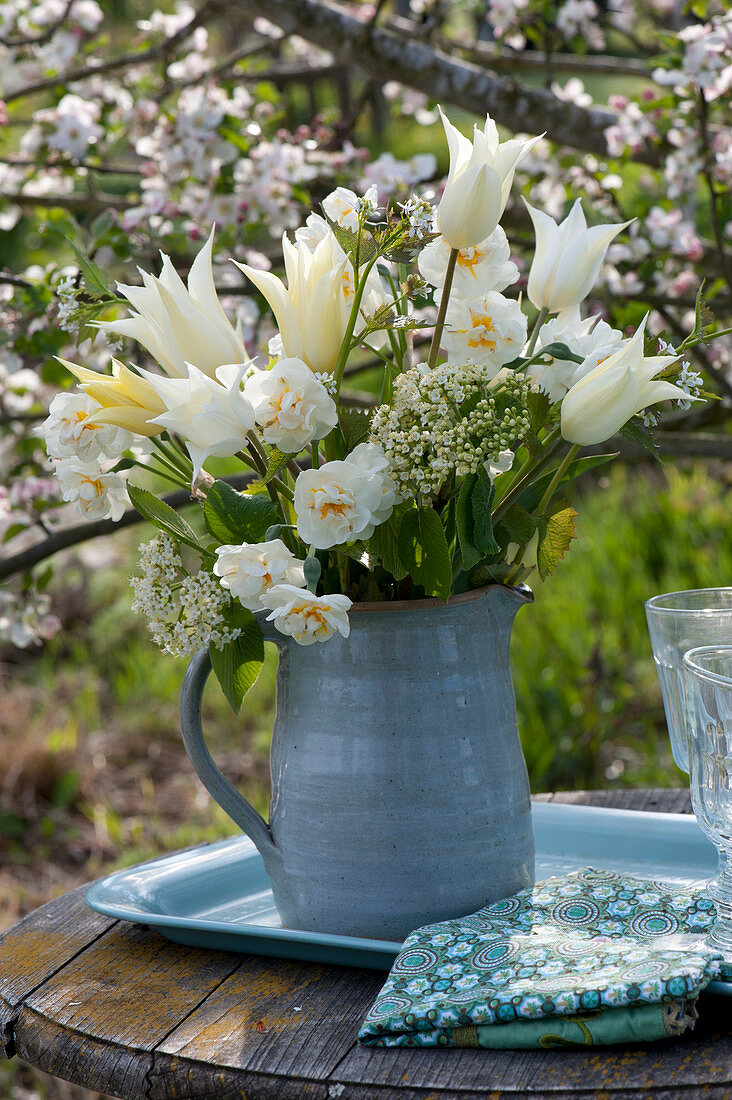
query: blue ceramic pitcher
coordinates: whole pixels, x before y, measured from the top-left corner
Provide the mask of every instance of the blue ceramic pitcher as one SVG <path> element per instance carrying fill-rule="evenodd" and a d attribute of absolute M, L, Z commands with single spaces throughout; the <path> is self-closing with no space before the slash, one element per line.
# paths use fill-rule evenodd
<path fill-rule="evenodd" d="M 197 653 L 187 670 L 181 694 L 181 720 L 186 751 L 210 794 L 256 844 L 263 860 L 283 924 L 291 928 L 399 941 L 417 926 L 464 915 L 533 883 L 534 847 L 527 773 L 518 736 L 509 661 L 510 630 L 517 608 L 534 598 L 528 589 L 493 586 L 456 595 L 446 604 L 438 600 L 352 605 L 350 638 L 335 635 L 325 643 L 303 647 L 278 632 L 258 614 L 266 638 L 278 645 L 277 709 L 272 742 L 270 819 L 269 825 L 220 773 L 204 744 L 200 715 L 201 697 L 210 668 L 207 650 Z"/>

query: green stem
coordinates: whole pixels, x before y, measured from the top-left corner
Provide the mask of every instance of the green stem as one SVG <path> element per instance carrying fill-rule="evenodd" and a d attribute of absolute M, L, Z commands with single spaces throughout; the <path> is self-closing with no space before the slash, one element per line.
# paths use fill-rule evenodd
<path fill-rule="evenodd" d="M 697 337 L 689 336 L 680 344 L 677 350 L 677 354 L 681 354 L 684 351 L 701 343 L 706 343 L 719 337 L 732 333 L 732 327 L 728 327 L 711 333 L 706 334 L 702 337 Z"/>
<path fill-rule="evenodd" d="M 519 472 L 519 476 L 493 512 L 493 520 L 495 524 L 510 508 L 527 486 L 531 479 L 535 475 L 548 464 L 552 457 L 557 444 L 557 438 L 559 434 L 559 428 L 555 428 L 545 439 L 545 448 L 542 454 L 536 458 L 527 460 Z"/>
<path fill-rule="evenodd" d="M 558 467 L 539 503 L 536 514 L 538 516 L 543 516 L 547 509 L 556 490 L 570 465 L 574 460 L 580 449 L 580 445 L 573 444 Z"/>
<path fill-rule="evenodd" d="M 525 353 L 527 356 L 531 356 L 534 350 L 538 337 L 540 329 L 546 320 L 549 313 L 548 308 L 542 308 L 537 316 Z"/>
<path fill-rule="evenodd" d="M 340 390 L 343 374 L 349 353 L 351 349 L 351 343 L 368 277 L 379 257 L 377 252 L 366 265 L 363 273 L 356 287 L 354 299 L 333 375 L 337 395 Z"/>
<path fill-rule="evenodd" d="M 459 250 L 452 247 L 446 271 L 445 281 L 442 291 L 436 324 L 433 335 L 428 358 L 428 367 L 433 370 L 436 365 L 442 335 L 445 325 L 445 321 L 448 303 L 458 256 Z"/>

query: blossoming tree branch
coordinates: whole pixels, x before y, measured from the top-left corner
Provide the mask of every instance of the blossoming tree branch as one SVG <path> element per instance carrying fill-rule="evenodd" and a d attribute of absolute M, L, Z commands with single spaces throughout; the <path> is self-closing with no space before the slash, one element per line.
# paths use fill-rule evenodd
<path fill-rule="evenodd" d="M 557 0 L 541 6 L 498 0 L 481 7 L 473 38 L 465 34 L 470 4 L 356 7 L 311 0 L 246 1 L 244 19 L 211 0 L 139 21 L 134 44 L 109 50 L 97 0 L 8 0 L 0 17 L 0 78 L 6 105 L 0 179 L 0 225 L 10 242 L 44 241 L 44 264 L 6 260 L 0 279 L 0 524 L 4 545 L 0 576 L 19 578 L 0 593 L 0 638 L 24 646 L 53 632 L 44 563 L 60 548 L 134 520 L 126 483 L 167 486 L 170 506 L 208 492 L 206 467 L 227 454 L 240 456 L 206 499 L 244 500 L 230 488 L 253 482 L 256 504 L 283 546 L 309 575 L 321 568 L 315 592 L 360 598 L 427 593 L 419 543 L 404 562 L 416 510 L 421 538 L 441 524 L 451 568 L 450 591 L 489 579 L 519 581 L 551 545 L 548 488 L 562 461 L 568 463 L 552 493 L 590 462 L 567 454 L 596 432 L 578 371 L 597 349 L 636 339 L 623 362 L 626 445 L 651 446 L 647 431 L 667 408 L 656 437 L 662 453 L 725 453 L 724 423 L 731 394 L 729 341 L 730 143 L 724 120 L 732 78 L 732 21 L 712 4 L 684 16 L 668 0 L 622 0 L 606 12 L 590 0 Z M 460 222 L 464 192 L 454 187 L 464 141 L 451 128 L 449 177 L 434 154 L 368 159 L 355 143 L 364 120 L 387 111 L 413 127 L 439 127 L 435 97 L 477 111 L 487 102 L 508 129 L 547 130 L 538 140 L 522 141 L 508 188 L 502 160 L 513 145 L 485 135 L 472 146 L 495 145 L 502 197 L 481 177 L 492 202 L 461 237 L 448 225 Z M 225 621 L 232 599 L 204 555 L 198 584 L 167 564 L 173 599 L 155 636 L 181 653 L 207 641 L 212 614 L 228 639 L 240 628 Z M 377 446 L 383 465 L 358 492 L 364 529 L 332 547 L 307 522 L 303 495 L 316 470 L 335 462 L 351 463 L 341 477 L 365 478 Z M 311 409 L 298 432 L 283 422 L 263 424 L 261 410 L 280 401 L 279 385 Z M 490 538 L 473 515 L 472 478 L 492 490 Z M 292 78 L 309 82 L 311 108 L 306 126 L 294 114 L 288 92 Z M 586 86 L 600 74 L 624 89 L 595 104 Z M 215 430 L 193 414 L 221 400 L 221 386 L 230 393 Z M 320 72 L 339 81 L 339 100 L 318 108 Z M 664 405 L 641 402 L 663 383 L 685 391 Z M 378 366 L 384 378 L 376 397 L 358 386 Z M 71 372 L 86 394 L 69 420 Z M 691 403 L 703 379 L 721 400 Z M 434 592 L 447 592 L 444 545 L 438 536 L 441 581 Z M 539 498 L 521 497 L 529 474 L 543 487 Z M 656 358 L 679 354 L 676 364 L 650 374 Z M 364 72 L 355 82 L 343 73 L 350 57 Z M 166 253 L 160 277 L 135 272 L 154 270 L 159 247 Z M 466 548 L 472 522 L 479 524 L 474 552 Z M 519 82 L 539 70 L 542 89 Z M 51 408 L 44 447 L 37 429 Z M 567 289 L 569 271 L 585 284 Z M 396 55 L 402 84 L 392 80 Z"/>
<path fill-rule="evenodd" d="M 519 277 L 501 222 L 518 166 L 539 138 L 501 140 L 489 115 L 469 140 L 442 114 L 450 168 L 438 207 L 419 197 L 381 207 L 375 185 L 361 195 L 338 186 L 293 234 L 282 238 L 285 278 L 240 262 L 236 264 L 270 306 L 276 323 L 267 367 L 253 361 L 220 304 L 212 274 L 213 231 L 199 252 L 184 283 L 166 256 L 159 277 L 142 272 L 142 285 L 119 286 L 130 307 L 129 318 L 98 322 L 106 332 L 133 338 L 158 362 L 155 371 L 114 360 L 108 375 L 64 360 L 80 387 L 55 397 L 42 430 L 63 494 L 84 515 L 120 517 L 126 497 L 161 532 L 142 549 L 134 606 L 147 616 L 155 640 L 168 652 L 188 656 L 205 644 L 226 695 L 236 710 L 263 662 L 262 616 L 302 646 L 327 642 L 336 631 L 347 638 L 352 601 L 440 599 L 493 582 L 517 585 L 535 570 L 548 577 L 575 537 L 575 512 L 564 496 L 568 481 L 611 456 L 581 458 L 581 448 L 603 443 L 622 429 L 643 433 L 642 419 L 660 402 L 689 400 L 692 387 L 680 353 L 647 355 L 644 322 L 628 337 L 596 315 L 581 313 L 609 246 L 628 223 L 588 225 L 579 199 L 561 222 L 527 203 L 536 243 L 527 283 L 528 304 L 502 293 Z M 341 399 L 345 371 L 365 355 L 381 364 L 380 398 L 373 412 L 349 408 Z M 131 477 L 136 466 L 189 489 L 202 503 L 203 526 L 194 526 Z M 236 459 L 256 480 L 241 493 L 205 469 L 212 459 Z M 425 360 L 412 365 L 411 340 L 424 329 L 430 333 Z M 700 339 L 698 325 L 686 343 Z"/>

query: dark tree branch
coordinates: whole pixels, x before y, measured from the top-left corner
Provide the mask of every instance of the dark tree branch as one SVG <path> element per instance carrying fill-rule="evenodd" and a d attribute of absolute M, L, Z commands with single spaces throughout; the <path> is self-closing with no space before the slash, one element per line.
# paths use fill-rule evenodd
<path fill-rule="evenodd" d="M 134 509 L 128 509 L 118 521 L 107 519 L 78 524 L 56 531 L 49 537 L 5 559 L 0 561 L 0 581 L 20 572 L 24 572 L 61 551 L 93 538 L 112 534 L 123 528 L 142 522 L 144 518 Z M 161 498 L 175 510 L 195 502 L 195 499 L 188 490 L 177 490 Z M 244 488 L 255 476 L 249 473 L 229 476 L 222 479 L 238 489 Z"/>
<path fill-rule="evenodd" d="M 612 111 L 600 108 L 583 108 L 559 99 L 549 91 L 520 84 L 506 77 L 490 73 L 474 64 L 451 57 L 423 41 L 414 40 L 414 24 L 394 16 L 387 27 L 371 26 L 331 0 L 239 0 L 239 7 L 253 17 L 262 16 L 276 23 L 287 33 L 295 33 L 335 53 L 341 62 L 358 66 L 379 83 L 395 79 L 447 104 L 453 104 L 483 116 L 488 111 L 496 121 L 514 131 L 535 132 L 545 130 L 552 141 L 602 156 L 609 155 L 604 130 L 617 118 Z M 657 150 L 646 147 L 635 155 L 636 161 L 654 165 L 660 160 Z"/>

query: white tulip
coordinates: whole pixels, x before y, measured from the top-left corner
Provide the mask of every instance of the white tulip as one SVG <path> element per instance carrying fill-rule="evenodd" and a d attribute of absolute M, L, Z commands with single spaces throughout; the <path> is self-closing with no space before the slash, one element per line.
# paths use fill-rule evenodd
<path fill-rule="evenodd" d="M 74 502 L 76 511 L 90 520 L 111 518 L 115 522 L 121 518 L 129 501 L 124 479 L 115 473 L 103 473 L 95 463 L 87 463 L 74 459 L 65 459 L 58 462 L 55 469 L 65 501 Z"/>
<path fill-rule="evenodd" d="M 283 358 L 267 371 L 256 371 L 247 378 L 244 387 L 244 396 L 252 403 L 256 423 L 260 427 L 264 441 L 287 453 L 297 453 L 309 442 L 323 438 L 335 427 L 338 421 L 336 405 L 322 384 L 304 362 L 297 358 Z"/>
<path fill-rule="evenodd" d="M 215 287 L 212 268 L 212 255 L 214 230 L 197 255 L 190 269 L 187 288 L 176 272 L 168 256 L 162 254 L 162 273 L 157 278 L 141 270 L 144 287 L 117 284 L 119 292 L 126 297 L 137 312 L 127 319 L 99 323 L 99 327 L 113 333 L 133 338 L 144 346 L 171 377 L 186 377 L 186 363 L 192 363 L 208 376 L 214 377 L 217 367 L 227 364 L 243 362 L 248 357 L 240 333 L 233 328 L 222 308 Z"/>
<path fill-rule="evenodd" d="M 461 134 L 449 121 L 440 109 L 450 154 L 449 174 L 438 210 L 437 222 L 439 231 L 452 248 L 465 249 L 476 245 L 490 236 L 495 229 L 505 208 L 517 164 L 539 139 L 513 139 L 500 144 L 496 125 L 488 114 L 482 131 L 476 124 L 472 142 Z"/>
<path fill-rule="evenodd" d="M 302 646 L 327 641 L 337 630 L 343 637 L 349 637 L 350 625 L 347 612 L 353 603 L 349 598 L 340 594 L 317 596 L 304 589 L 300 589 L 288 584 L 281 584 L 271 587 L 262 598 L 261 605 L 273 610 L 267 618 L 282 633 L 291 637 Z"/>
<path fill-rule="evenodd" d="M 214 380 L 191 364 L 187 364 L 187 378 L 165 378 L 146 371 L 141 372 L 164 403 L 168 411 L 150 420 L 180 435 L 184 440 L 194 465 L 194 483 L 205 461 L 210 457 L 231 457 L 245 445 L 247 435 L 254 427 L 254 412 L 251 402 L 242 394 L 241 383 L 251 364 L 227 365 L 218 368 Z"/>
<path fill-rule="evenodd" d="M 546 322 L 539 330 L 538 341 L 539 349 L 554 343 L 564 343 L 570 350 L 584 359 L 581 365 L 572 360 L 547 357 L 545 361 L 531 364 L 527 369 L 526 374 L 554 403 L 560 401 L 572 385 L 620 347 L 623 339 L 622 333 L 597 316 L 581 319 L 578 305 Z"/>
<path fill-rule="evenodd" d="M 501 291 L 515 282 L 519 276 L 518 266 L 510 260 L 510 249 L 505 232 L 498 226 L 489 237 L 473 246 L 458 251 L 451 293 L 466 298 L 473 298 L 490 291 Z M 451 249 L 445 238 L 441 236 L 433 240 L 418 255 L 418 269 L 423 278 L 434 287 L 443 288 Z"/>
<path fill-rule="evenodd" d="M 492 366 L 497 371 L 520 354 L 526 340 L 527 326 L 525 317 L 517 301 L 506 298 L 498 292 L 489 292 L 481 297 L 466 301 L 459 297 L 452 298 L 448 306 L 446 317 L 447 323 L 442 339 L 449 363 L 465 363 L 470 362 Z"/>
<path fill-rule="evenodd" d="M 671 399 L 688 399 L 689 395 L 678 386 L 663 380 L 654 380 L 655 375 L 677 360 L 678 356 L 643 356 L 645 319 L 634 336 L 585 375 L 571 387 L 562 401 L 561 412 L 561 432 L 565 440 L 583 446 L 604 442 L 619 430 L 631 417 L 658 402 Z"/>
<path fill-rule="evenodd" d="M 56 394 L 49 407 L 49 414 L 41 428 L 45 441 L 48 455 L 54 459 L 75 458 L 85 462 L 94 461 L 103 455 L 109 458 L 116 458 L 132 444 L 132 434 L 114 425 L 95 423 L 92 417 L 101 410 L 101 406 L 86 394 L 75 391 Z"/>
<path fill-rule="evenodd" d="M 592 226 L 588 228 L 579 198 L 561 225 L 550 216 L 526 203 L 535 231 L 536 245 L 528 279 L 527 292 L 530 301 L 539 309 L 545 309 L 552 313 L 571 308 L 583 300 L 593 287 L 610 243 L 630 222 Z"/>
<path fill-rule="evenodd" d="M 327 462 L 317 469 L 305 470 L 297 478 L 294 494 L 294 506 L 297 517 L 297 531 L 303 541 L 321 550 L 358 539 L 367 540 L 377 526 L 388 518 L 398 498 L 395 484 L 384 470 L 385 456 L 377 444 L 364 444 L 354 450 L 353 454 L 346 459 Z"/>
<path fill-rule="evenodd" d="M 245 608 L 254 611 L 261 609 L 261 599 L 273 585 L 287 584 L 299 588 L 305 586 L 303 563 L 295 557 L 279 538 L 263 543 L 219 546 L 216 550 L 217 560 L 213 567 L 214 574 L 219 577 L 221 586 L 229 590 L 233 597 L 237 598 Z"/>
<path fill-rule="evenodd" d="M 267 300 L 276 318 L 284 354 L 288 358 L 301 358 L 315 372 L 332 372 L 336 364 L 350 314 L 353 296 L 353 268 L 324 219 L 319 219 L 326 228 L 317 243 L 311 238 L 297 239 L 294 245 L 284 234 L 282 242 L 288 287 L 277 276 L 240 263 L 236 263 Z"/>

